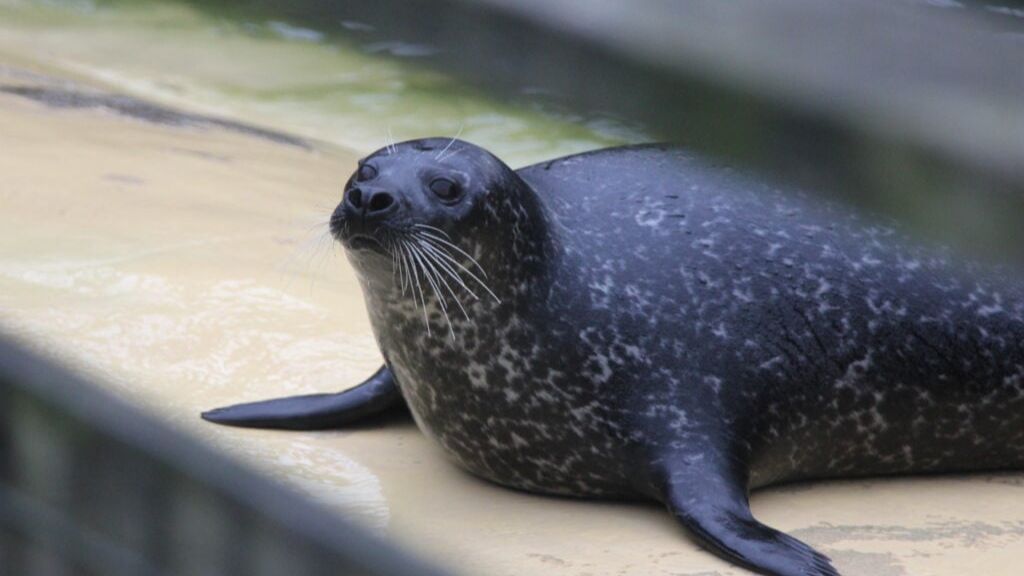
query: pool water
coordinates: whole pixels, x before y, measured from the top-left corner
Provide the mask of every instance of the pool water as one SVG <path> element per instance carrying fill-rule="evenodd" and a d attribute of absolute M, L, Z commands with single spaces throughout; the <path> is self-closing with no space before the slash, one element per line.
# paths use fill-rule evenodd
<path fill-rule="evenodd" d="M 513 105 L 493 98 L 427 67 L 422 56 L 429 55 L 430 48 L 367 37 L 371 25 L 346 20 L 332 36 L 277 20 L 247 21 L 240 10 L 220 15 L 175 2 L 91 2 L 87 0 L 0 0 L 0 44 L 31 42 L 39 53 L 57 55 L 50 60 L 62 69 L 150 99 L 229 116 L 321 140 L 364 153 L 382 147 L 389 139 L 402 140 L 427 136 L 456 136 L 484 145 L 514 166 L 568 153 L 645 139 L 642 133 L 610 118 L 583 117 L 555 109 L 538 95 L 520 94 Z"/>

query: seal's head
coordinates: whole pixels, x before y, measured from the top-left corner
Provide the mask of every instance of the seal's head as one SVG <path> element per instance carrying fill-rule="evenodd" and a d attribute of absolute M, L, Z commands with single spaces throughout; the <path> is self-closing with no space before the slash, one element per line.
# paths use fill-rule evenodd
<path fill-rule="evenodd" d="M 509 258 L 519 258 L 528 251 L 527 245 L 539 240 L 542 234 L 529 232 L 543 223 L 533 192 L 508 166 L 484 149 L 458 139 L 432 138 L 404 142 L 378 150 L 359 162 L 357 169 L 345 185 L 344 197 L 331 217 L 331 232 L 342 244 L 362 279 L 377 288 L 385 284 L 403 289 L 418 281 L 440 293 L 446 292 L 444 280 L 467 289 L 489 292 L 484 278 L 511 271 Z"/>

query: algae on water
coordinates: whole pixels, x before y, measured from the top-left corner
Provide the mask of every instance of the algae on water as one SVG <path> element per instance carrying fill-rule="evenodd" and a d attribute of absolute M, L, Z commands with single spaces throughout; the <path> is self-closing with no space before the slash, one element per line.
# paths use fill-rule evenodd
<path fill-rule="evenodd" d="M 219 14 L 172 1 L 106 2 L 34 0 L 0 0 L 0 52 L 25 53 L 28 45 L 41 63 L 145 98 L 235 118 L 344 146 L 362 153 L 381 147 L 389 139 L 458 135 L 490 149 L 514 166 L 565 154 L 637 140 L 642 137 L 611 119 L 582 117 L 546 109 L 534 96 L 522 95 L 521 106 L 500 102 L 441 73 L 427 69 L 418 57 L 425 48 L 395 42 L 360 44 L 361 23 L 338 24 L 340 38 L 278 20 L 248 21 L 239 12 Z"/>

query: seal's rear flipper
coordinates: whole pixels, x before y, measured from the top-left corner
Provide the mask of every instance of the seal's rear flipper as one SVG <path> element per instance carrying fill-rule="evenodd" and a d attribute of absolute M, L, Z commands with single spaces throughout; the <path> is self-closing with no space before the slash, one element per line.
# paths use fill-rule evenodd
<path fill-rule="evenodd" d="M 210 410 L 201 414 L 203 419 L 220 424 L 243 427 L 272 428 L 303 430 L 334 428 L 343 426 L 384 411 L 403 402 L 401 394 L 388 367 L 383 365 L 373 376 L 355 388 L 334 394 L 317 394 L 289 397 L 236 405 Z"/>
<path fill-rule="evenodd" d="M 729 560 L 762 574 L 773 576 L 839 576 L 829 558 L 796 539 L 757 521 L 751 514 L 744 484 L 736 474 L 725 473 L 702 459 L 694 459 L 689 462 L 667 463 L 667 468 L 660 479 L 662 498 L 676 518 L 712 551 Z"/>

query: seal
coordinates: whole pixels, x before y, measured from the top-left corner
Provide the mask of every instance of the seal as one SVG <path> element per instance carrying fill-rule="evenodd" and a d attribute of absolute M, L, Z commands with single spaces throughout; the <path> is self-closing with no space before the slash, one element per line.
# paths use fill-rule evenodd
<path fill-rule="evenodd" d="M 777 576 L 837 575 L 827 556 L 753 518 L 747 499 L 752 488 L 801 479 L 1024 468 L 1024 295 L 1008 272 L 960 262 L 943 251 L 917 246 L 890 228 L 796 190 L 774 186 L 671 146 L 636 146 L 573 155 L 514 171 L 487 151 L 460 140 L 425 139 L 384 148 L 361 161 L 331 219 L 331 228 L 357 272 L 385 366 L 367 382 L 344 393 L 265 401 L 206 412 L 202 417 L 222 424 L 292 428 L 334 427 L 405 403 L 419 427 L 467 470 L 503 485 L 530 491 L 585 497 L 657 498 L 705 547 L 748 569 Z"/>

